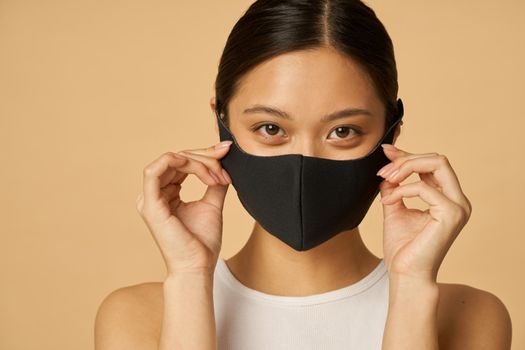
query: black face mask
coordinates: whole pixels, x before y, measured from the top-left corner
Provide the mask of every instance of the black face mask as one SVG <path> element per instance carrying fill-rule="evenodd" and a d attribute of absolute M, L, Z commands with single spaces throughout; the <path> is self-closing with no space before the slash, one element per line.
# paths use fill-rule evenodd
<path fill-rule="evenodd" d="M 323 243 L 337 234 L 354 228 L 359 225 L 379 191 L 379 184 L 384 179 L 376 174 L 379 169 L 390 162 L 380 145 L 384 143 L 392 144 L 396 125 L 401 121 L 404 111 L 402 100 L 397 100 L 397 112 L 382 138 L 367 155 L 356 159 L 344 160 L 337 160 L 307 156 L 300 154 L 288 154 L 273 156 L 259 156 L 250 154 L 243 151 L 219 115 L 220 108 L 217 102 L 216 113 L 221 141 L 228 140 L 233 141 L 228 152 L 220 161 L 223 167 L 229 174 L 240 201 L 249 214 L 267 231 L 297 251 L 309 250 Z"/>

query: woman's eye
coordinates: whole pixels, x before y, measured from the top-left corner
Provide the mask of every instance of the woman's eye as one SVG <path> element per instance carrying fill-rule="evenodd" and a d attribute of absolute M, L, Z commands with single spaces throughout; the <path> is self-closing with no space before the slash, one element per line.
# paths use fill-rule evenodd
<path fill-rule="evenodd" d="M 336 138 L 344 140 L 345 139 L 352 139 L 362 134 L 361 130 L 348 126 L 343 126 L 335 128 L 330 134 L 329 137 L 334 133 L 336 134 Z M 274 124 L 263 124 L 258 126 L 253 129 L 254 132 L 260 130 L 262 131 L 262 136 L 270 138 L 279 134 L 279 131 L 283 131 L 280 127 Z"/>
<path fill-rule="evenodd" d="M 343 139 L 353 138 L 357 136 L 361 134 L 361 131 L 357 129 L 350 127 L 346 126 L 342 126 L 334 129 L 332 133 L 329 134 L 331 135 L 335 132 L 338 138 Z M 346 137 L 350 134 L 355 134 L 356 136 Z M 352 132 L 349 131 L 351 130 Z"/>
<path fill-rule="evenodd" d="M 254 128 L 254 131 L 261 129 L 267 134 L 265 135 L 263 133 L 263 136 L 274 136 L 277 135 L 277 134 L 280 129 L 280 127 L 274 124 L 264 124 Z"/>

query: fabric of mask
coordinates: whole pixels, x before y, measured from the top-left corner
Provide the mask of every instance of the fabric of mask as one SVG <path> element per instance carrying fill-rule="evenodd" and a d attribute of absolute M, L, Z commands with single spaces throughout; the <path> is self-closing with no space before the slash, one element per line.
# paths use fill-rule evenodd
<path fill-rule="evenodd" d="M 400 122 L 404 113 L 402 101 L 397 99 L 397 111 L 383 136 L 367 155 L 359 158 L 346 160 L 338 160 L 308 156 L 300 154 L 287 154 L 271 156 L 261 156 L 250 154 L 241 149 L 235 138 L 223 121 L 219 114 L 220 108 L 218 102 L 215 111 L 219 128 L 220 141 L 229 140 L 233 141 L 228 152 L 220 161 L 223 167 L 230 176 L 240 202 L 250 215 L 267 231 L 295 250 L 304 251 L 318 246 L 341 232 L 355 228 L 362 221 L 379 191 L 379 184 L 384 179 L 376 174 L 379 169 L 390 162 L 382 150 L 381 143 L 392 143 L 396 125 Z"/>

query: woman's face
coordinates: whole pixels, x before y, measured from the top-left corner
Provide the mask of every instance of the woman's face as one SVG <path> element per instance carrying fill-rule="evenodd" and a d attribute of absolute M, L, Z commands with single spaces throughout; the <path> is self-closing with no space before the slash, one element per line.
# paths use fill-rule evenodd
<path fill-rule="evenodd" d="M 352 60 L 332 49 L 324 48 L 314 50 L 293 52 L 280 55 L 262 63 L 246 74 L 240 82 L 239 89 L 230 102 L 229 111 L 230 129 L 240 146 L 245 152 L 255 155 L 267 156 L 293 153 L 339 160 L 359 158 L 370 152 L 383 135 L 385 126 L 385 108 L 377 95 L 369 78 Z"/>

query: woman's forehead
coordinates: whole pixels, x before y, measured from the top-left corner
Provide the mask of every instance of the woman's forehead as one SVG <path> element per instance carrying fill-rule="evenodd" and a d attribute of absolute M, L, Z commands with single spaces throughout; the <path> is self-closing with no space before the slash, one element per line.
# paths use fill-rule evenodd
<path fill-rule="evenodd" d="M 242 77 L 239 82 L 238 89 L 230 102 L 230 110 L 238 113 L 252 105 L 270 105 L 289 112 L 303 114 L 308 111 L 325 114 L 329 112 L 350 107 L 370 110 L 375 114 L 382 114 L 383 106 L 367 74 L 353 61 L 330 50 L 305 50 L 287 53 L 277 56 L 260 64 Z"/>

